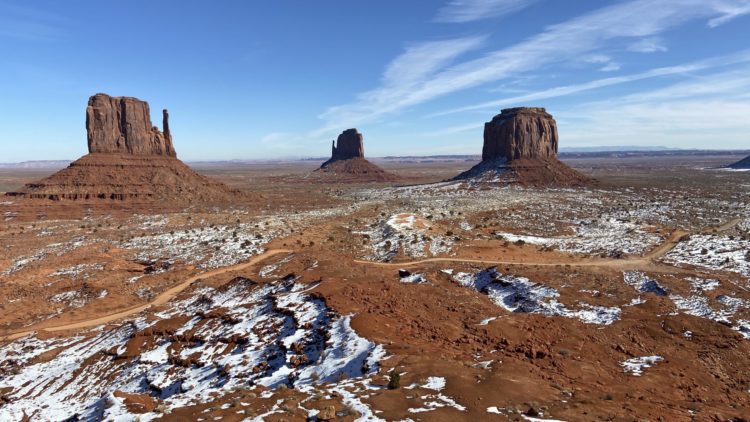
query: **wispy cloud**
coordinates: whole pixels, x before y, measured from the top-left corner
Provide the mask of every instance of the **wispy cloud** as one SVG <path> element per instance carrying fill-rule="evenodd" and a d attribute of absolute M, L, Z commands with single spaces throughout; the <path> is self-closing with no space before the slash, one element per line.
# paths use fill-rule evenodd
<path fill-rule="evenodd" d="M 479 40 L 468 38 L 438 42 L 415 44 L 390 64 L 379 87 L 359 94 L 354 102 L 329 108 L 320 117 L 327 122 L 322 131 L 335 127 L 356 125 L 377 120 L 385 116 L 445 95 L 528 72 L 551 64 L 572 60 L 583 54 L 594 52 L 611 40 L 621 38 L 643 38 L 656 36 L 666 30 L 696 19 L 712 19 L 738 13 L 736 9 L 750 0 L 663 0 L 659 2 L 648 0 L 635 0 L 599 9 L 557 25 L 550 26 L 544 31 L 524 41 L 509 47 L 487 53 L 480 57 L 453 64 L 454 60 L 480 44 Z M 414 68 L 410 70 L 400 63 L 414 63 Z M 728 6 L 736 6 L 733 13 Z"/>
<path fill-rule="evenodd" d="M 679 82 L 657 90 L 650 90 L 601 101 L 586 103 L 559 113 L 561 141 L 569 145 L 597 145 L 638 144 L 645 145 L 668 144 L 691 148 L 713 148 L 719 143 L 727 147 L 740 148 L 747 146 L 747 135 L 750 131 L 750 122 L 745 116 L 750 115 L 750 70 L 747 65 L 739 69 L 708 74 L 694 80 Z"/>
<path fill-rule="evenodd" d="M 750 49 L 738 53 L 674 66 L 656 68 L 643 72 L 621 76 L 598 79 L 583 83 L 555 87 L 539 91 L 466 106 L 432 114 L 427 117 L 436 117 L 477 110 L 497 109 L 503 106 L 515 105 L 526 102 L 566 96 L 588 91 L 621 84 L 660 77 L 683 74 L 727 66 L 750 62 Z"/>
<path fill-rule="evenodd" d="M 608 63 L 600 69 L 600 71 L 605 72 L 610 72 L 619 70 L 622 66 L 618 63 L 613 61 Z"/>
<path fill-rule="evenodd" d="M 420 135 L 427 137 L 438 137 L 471 131 L 477 131 L 484 127 L 484 123 L 475 121 L 474 122 L 462 125 L 453 126 L 440 129 L 428 132 L 424 132 Z"/>
<path fill-rule="evenodd" d="M 331 107 L 319 116 L 330 123 L 313 132 L 312 136 L 319 136 L 332 130 L 336 130 L 343 125 L 350 127 L 367 120 L 375 111 L 379 114 L 387 113 L 399 109 L 402 102 L 409 97 L 410 93 L 419 91 L 424 84 L 435 77 L 435 73 L 451 63 L 460 56 L 481 46 L 487 37 L 481 36 L 476 36 L 414 44 L 407 47 L 404 53 L 399 56 L 388 65 L 383 75 L 381 88 L 359 94 L 358 101 L 352 104 Z"/>
<path fill-rule="evenodd" d="M 750 0 L 744 0 L 746 1 L 734 2 L 728 2 L 724 4 L 719 4 L 718 7 L 722 15 L 709 20 L 708 26 L 713 28 L 726 23 L 736 18 L 750 13 Z"/>
<path fill-rule="evenodd" d="M 61 17 L 44 11 L 32 8 L 15 6 L 7 4 L 0 4 L 0 37 L 12 38 L 30 41 L 47 41 L 60 38 L 63 34 L 60 28 L 63 21 Z"/>
<path fill-rule="evenodd" d="M 521 10 L 538 1 L 539 0 L 451 0 L 439 10 L 435 18 L 435 22 L 460 23 L 469 22 L 506 15 Z"/>
<path fill-rule="evenodd" d="M 646 53 L 666 52 L 668 50 L 661 38 L 657 37 L 651 37 L 647 38 L 644 38 L 628 46 L 628 50 L 633 52 Z"/>

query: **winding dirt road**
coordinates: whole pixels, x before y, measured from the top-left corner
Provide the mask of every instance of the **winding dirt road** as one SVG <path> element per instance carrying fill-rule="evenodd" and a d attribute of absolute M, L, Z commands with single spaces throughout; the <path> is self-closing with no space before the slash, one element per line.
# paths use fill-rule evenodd
<path fill-rule="evenodd" d="M 537 261 L 470 259 L 457 257 L 431 258 L 420 260 L 391 263 L 361 260 L 354 260 L 355 263 L 382 267 L 411 267 L 434 262 L 454 262 L 475 263 L 497 265 L 555 266 L 565 265 L 573 267 L 615 267 L 620 268 L 648 264 L 657 259 L 662 257 L 676 247 L 682 237 L 691 233 L 678 228 L 664 242 L 643 256 L 638 256 L 621 259 L 600 259 L 576 261 L 572 258 L 559 262 Z M 722 225 L 703 230 L 707 232 L 712 231 L 720 232 L 730 230 L 741 222 L 742 218 L 735 218 Z"/>
<path fill-rule="evenodd" d="M 48 326 L 40 325 L 20 331 L 12 332 L 0 337 L 0 341 L 10 341 L 38 331 L 52 332 L 88 328 L 108 323 L 134 315 L 152 307 L 165 304 L 197 280 L 244 269 L 252 266 L 272 256 L 284 253 L 294 253 L 290 249 L 273 249 L 253 257 L 247 262 L 198 274 L 189 278 L 161 293 L 151 302 L 111 314 L 91 319 L 54 326 Z M 664 242 L 642 257 L 634 257 L 622 259 L 605 259 L 576 261 L 574 257 L 562 262 L 491 260 L 462 258 L 458 257 L 434 258 L 396 263 L 356 260 L 352 261 L 357 264 L 381 267 L 411 267 L 434 262 L 459 262 L 498 265 L 556 266 L 565 265 L 576 267 L 636 267 L 650 264 L 670 251 L 678 244 L 681 238 L 689 233 L 683 230 L 676 230 Z M 703 231 L 706 232 L 714 231 L 719 232 L 730 230 L 743 220 L 736 218 L 718 226 Z"/>
<path fill-rule="evenodd" d="M 7 341 L 16 339 L 38 331 L 53 332 L 77 329 L 88 328 L 108 323 L 134 315 L 152 307 L 161 305 L 166 303 L 188 287 L 194 282 L 198 280 L 248 268 L 272 256 L 284 253 L 292 253 L 293 251 L 285 249 L 273 249 L 252 257 L 249 261 L 229 267 L 225 267 L 195 275 L 166 290 L 158 295 L 151 301 L 145 304 L 130 308 L 111 314 L 91 319 L 84 320 L 56 326 L 45 326 L 41 325 L 21 331 L 12 332 L 0 337 L 0 341 Z"/>

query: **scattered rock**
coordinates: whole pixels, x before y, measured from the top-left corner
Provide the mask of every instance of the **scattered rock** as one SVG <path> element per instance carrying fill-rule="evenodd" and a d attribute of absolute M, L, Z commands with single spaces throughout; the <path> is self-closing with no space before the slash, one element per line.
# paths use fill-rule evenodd
<path fill-rule="evenodd" d="M 320 411 L 317 416 L 318 421 L 329 421 L 335 419 L 336 415 L 336 411 L 334 406 L 332 405 L 328 405 L 330 406 L 326 406 L 322 409 Z"/>

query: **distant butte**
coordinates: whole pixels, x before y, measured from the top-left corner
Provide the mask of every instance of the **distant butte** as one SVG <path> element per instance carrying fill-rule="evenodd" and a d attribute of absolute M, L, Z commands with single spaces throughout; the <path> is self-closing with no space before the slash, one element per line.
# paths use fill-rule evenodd
<path fill-rule="evenodd" d="M 729 168 L 736 169 L 750 169 L 750 156 L 749 156 L 745 158 L 728 166 Z"/>
<path fill-rule="evenodd" d="M 384 170 L 378 166 L 365 159 L 363 136 L 357 129 L 353 128 L 343 131 L 332 145 L 331 158 L 322 164 L 313 174 L 324 177 L 332 181 L 351 182 L 387 182 L 397 180 L 397 176 Z"/>
<path fill-rule="evenodd" d="M 480 180 L 486 182 L 509 183 L 518 183 L 528 185 L 545 185 L 574 186 L 587 184 L 591 179 L 564 164 L 557 159 L 558 145 L 558 133 L 555 120 L 544 108 L 534 107 L 518 107 L 503 110 L 490 121 L 485 123 L 482 161 L 471 169 L 457 176 L 454 180 Z"/>
<path fill-rule="evenodd" d="M 26 185 L 17 192 L 10 192 L 5 195 L 22 198 L 61 201 L 125 201 L 129 203 L 162 203 L 168 205 L 227 202 L 237 198 L 241 194 L 220 183 L 195 172 L 176 157 L 168 122 L 169 116 L 167 110 L 163 110 L 163 132 L 151 124 L 149 104 L 144 101 L 130 97 L 113 97 L 101 93 L 90 97 L 86 109 L 86 124 L 89 153 L 72 163 L 66 168 L 40 181 Z"/>
<path fill-rule="evenodd" d="M 330 159 L 321 166 L 325 166 L 330 163 L 339 160 L 344 160 L 354 158 L 360 158 L 364 159 L 363 135 L 353 128 L 354 129 L 347 129 L 339 135 L 336 141 L 332 141 L 332 154 Z"/>

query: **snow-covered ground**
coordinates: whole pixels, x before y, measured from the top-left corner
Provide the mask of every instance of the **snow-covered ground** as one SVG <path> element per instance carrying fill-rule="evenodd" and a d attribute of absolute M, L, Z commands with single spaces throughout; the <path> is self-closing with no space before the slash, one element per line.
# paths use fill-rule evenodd
<path fill-rule="evenodd" d="M 603 218 L 594 220 L 579 221 L 574 227 L 574 234 L 570 236 L 554 237 L 525 236 L 502 232 L 495 234 L 510 242 L 516 242 L 521 241 L 532 244 L 555 248 L 564 252 L 584 254 L 605 254 L 611 256 L 617 256 L 621 254 L 642 254 L 657 245 L 663 238 L 632 222 L 619 220 L 614 218 Z"/>
<path fill-rule="evenodd" d="M 0 388 L 9 387 L 13 390 L 5 395 L 10 400 L 0 408 L 0 420 L 20 420 L 24 412 L 42 420 L 62 420 L 77 414 L 85 419 L 118 419 L 127 415 L 127 408 L 113 394 L 116 390 L 155 396 L 169 409 L 206 401 L 238 388 L 257 385 L 273 388 L 281 384 L 299 388 L 329 381 L 344 394 L 348 384 L 335 384 L 344 378 L 351 384 L 377 372 L 379 360 L 384 356 L 383 348 L 357 335 L 350 326 L 350 317 L 333 314 L 321 300 L 308 295 L 309 287 L 288 279 L 260 286 L 241 278 L 220 289 L 203 288 L 188 299 L 177 302 L 159 314 L 160 318 L 181 318 L 182 324 L 166 330 L 140 319 L 113 329 L 92 332 L 85 338 L 40 340 L 31 335 L 0 347 L 0 355 L 9 367 L 0 381 Z M 59 352 L 49 360 L 34 364 L 27 364 L 35 356 L 54 349 Z M 140 421 L 158 417 L 157 413 L 140 414 Z"/>
<path fill-rule="evenodd" d="M 649 368 L 656 364 L 656 363 L 665 360 L 660 356 L 643 356 L 629 359 L 620 363 L 626 373 L 629 373 L 634 376 L 641 376 L 646 368 Z"/>
<path fill-rule="evenodd" d="M 691 265 L 711 271 L 727 271 L 737 273 L 750 278 L 750 240 L 745 240 L 738 237 L 723 235 L 692 235 L 688 240 L 681 242 L 663 258 L 665 263 Z"/>
<path fill-rule="evenodd" d="M 87 244 L 87 239 L 83 236 L 77 236 L 67 242 L 50 244 L 45 247 L 38 250 L 33 254 L 26 256 L 22 256 L 15 259 L 8 268 L 0 272 L 0 276 L 6 276 L 20 271 L 30 264 L 42 260 L 50 255 L 60 256 L 79 248 Z"/>
<path fill-rule="evenodd" d="M 459 272 L 452 276 L 455 281 L 463 286 L 471 288 L 487 295 L 492 302 L 510 312 L 527 313 L 535 313 L 550 316 L 558 316 L 578 319 L 585 323 L 605 325 L 611 324 L 620 318 L 621 309 L 616 307 L 602 307 L 579 302 L 580 309 L 569 309 L 557 300 L 559 293 L 556 289 L 532 282 L 526 278 L 500 274 L 493 268 L 474 273 Z"/>
<path fill-rule="evenodd" d="M 386 218 L 382 218 L 366 229 L 352 233 L 363 237 L 368 245 L 370 252 L 366 259 L 377 261 L 390 261 L 400 252 L 409 257 L 416 258 L 450 253 L 455 242 L 453 237 L 434 233 L 429 230 L 432 224 L 425 217 L 411 213 L 399 213 Z"/>
<path fill-rule="evenodd" d="M 750 301 L 727 295 L 720 295 L 713 297 L 707 294 L 721 286 L 720 280 L 688 277 L 684 280 L 691 286 L 690 294 L 686 296 L 671 292 L 657 281 L 649 277 L 644 272 L 630 271 L 623 274 L 624 281 L 641 293 L 651 293 L 661 296 L 668 296 L 677 310 L 685 314 L 702 318 L 727 326 L 742 333 L 746 338 L 748 332 L 743 320 L 736 317 L 737 313 L 750 310 Z"/>

